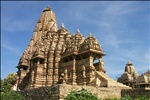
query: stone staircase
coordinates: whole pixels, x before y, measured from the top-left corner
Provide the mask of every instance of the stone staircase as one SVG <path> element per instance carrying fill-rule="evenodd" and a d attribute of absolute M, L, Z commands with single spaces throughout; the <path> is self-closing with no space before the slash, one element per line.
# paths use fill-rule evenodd
<path fill-rule="evenodd" d="M 94 80 L 92 80 L 92 82 L 88 85 L 93 85 L 103 87 L 111 87 L 124 88 L 131 88 L 128 86 L 124 85 L 121 83 L 117 82 L 108 76 L 103 72 L 95 71 L 96 76 Z"/>

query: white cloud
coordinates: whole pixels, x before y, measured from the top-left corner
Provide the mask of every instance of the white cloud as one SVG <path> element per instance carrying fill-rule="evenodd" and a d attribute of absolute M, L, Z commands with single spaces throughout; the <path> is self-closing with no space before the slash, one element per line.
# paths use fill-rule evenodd
<path fill-rule="evenodd" d="M 13 53 L 17 55 L 17 56 L 21 56 L 21 53 L 19 48 L 18 47 L 14 47 L 14 45 L 7 40 L 7 39 L 3 37 L 1 45 L 2 49 L 1 47 L 2 51 L 1 50 L 2 53 L 6 51 L 3 51 L 6 49 Z M 3 49 L 4 47 L 5 49 Z"/>
<path fill-rule="evenodd" d="M 6 17 L 4 18 L 3 19 L 1 24 L 2 26 L 1 27 L 2 31 L 12 32 L 17 31 L 22 31 L 33 30 L 33 27 L 32 29 L 34 23 L 32 21 L 28 20 L 21 20 L 17 19 L 15 20 L 11 18 Z"/>

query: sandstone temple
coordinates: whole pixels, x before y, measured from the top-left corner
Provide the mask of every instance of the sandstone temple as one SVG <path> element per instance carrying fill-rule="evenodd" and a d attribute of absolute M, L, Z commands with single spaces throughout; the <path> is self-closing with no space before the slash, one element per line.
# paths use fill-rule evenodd
<path fill-rule="evenodd" d="M 28 91 L 41 88 L 37 93 L 38 94 L 46 93 L 51 93 L 44 96 L 52 95 L 50 96 L 54 98 L 51 100 L 57 100 L 60 98 L 61 94 L 64 95 L 66 91 L 71 90 L 71 87 L 75 88 L 84 86 L 91 88 L 92 92 L 96 91 L 95 94 L 99 91 L 98 95 L 103 96 L 105 92 L 111 91 L 108 97 L 114 96 L 114 93 L 118 93 L 116 98 L 120 92 L 116 92 L 116 87 L 121 88 L 129 88 L 129 87 L 110 78 L 106 73 L 103 57 L 106 55 L 103 50 L 97 39 L 90 33 L 86 38 L 81 34 L 79 29 L 77 30 L 75 35 L 73 35 L 66 29 L 64 24 L 62 24 L 59 30 L 57 24 L 56 16 L 52 9 L 48 5 L 48 7 L 44 9 L 39 19 L 36 24 L 32 37 L 26 49 L 20 58 L 17 68 L 18 68 L 18 73 L 17 71 L 18 77 L 17 82 L 19 90 L 24 91 L 24 90 Z M 46 87 L 50 87 L 52 89 L 49 91 L 59 90 L 54 92 L 47 92 Z M 114 87 L 115 89 L 108 90 L 104 90 L 104 88 L 100 88 L 99 87 L 111 88 Z M 32 97 L 31 92 L 28 92 L 29 95 L 26 97 Z M 94 60 L 99 60 L 95 64 Z M 136 78 L 136 73 L 134 73 L 134 77 Z M 57 88 L 53 89 L 55 86 L 59 86 Z M 99 94 L 102 89 L 102 95 Z M 37 98 L 36 96 L 36 100 L 38 100 Z M 38 99 L 41 100 L 43 99 Z M 59 97 L 58 96 L 59 93 Z"/>
<path fill-rule="evenodd" d="M 140 75 L 138 75 L 132 63 L 130 61 L 126 64 L 124 72 L 121 76 L 121 77 L 118 78 L 118 82 L 122 83 L 128 86 L 135 88 L 140 88 L 138 87 L 143 88 L 150 88 L 150 70 L 146 71 L 148 72 L 143 73 Z"/>
<path fill-rule="evenodd" d="M 35 88 L 40 87 L 51 86 L 57 84 L 64 84 L 62 83 L 73 85 L 97 85 L 101 87 L 107 87 L 112 86 L 114 82 L 120 86 L 123 86 L 110 78 L 105 74 L 106 72 L 104 65 L 104 62 L 102 58 L 105 54 L 102 49 L 96 38 L 92 36 L 91 32 L 87 38 L 83 37 L 79 30 L 79 28 L 77 31 L 75 35 L 71 35 L 69 31 L 65 28 L 64 24 L 62 24 L 60 29 L 58 29 L 57 24 L 57 22 L 55 14 L 50 7 L 48 7 L 43 10 L 43 12 L 41 16 L 37 22 L 33 35 L 27 48 L 24 52 L 20 58 L 20 60 L 18 66 L 17 65 L 18 71 L 18 88 L 22 90 L 26 89 L 27 88 Z M 95 59 L 99 60 L 99 62 L 95 63 L 94 62 Z"/>

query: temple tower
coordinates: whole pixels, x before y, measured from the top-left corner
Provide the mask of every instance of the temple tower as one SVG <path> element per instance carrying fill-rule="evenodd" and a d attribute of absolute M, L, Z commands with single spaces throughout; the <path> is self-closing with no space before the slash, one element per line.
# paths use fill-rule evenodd
<path fill-rule="evenodd" d="M 79 29 L 77 30 L 75 35 L 71 35 L 69 31 L 64 26 L 63 22 L 59 30 L 57 24 L 57 22 L 55 14 L 49 6 L 48 7 L 44 9 L 36 25 L 34 30 L 33 35 L 27 48 L 21 57 L 17 67 L 18 69 L 18 78 L 17 82 L 18 84 L 18 88 L 21 90 L 41 87 L 57 85 L 58 84 L 79 85 L 104 86 L 107 87 L 112 86 L 112 82 L 116 85 L 115 81 L 113 81 L 105 74 L 106 72 L 104 64 L 104 60 L 101 58 L 106 55 L 105 54 L 102 49 L 101 45 L 100 45 L 95 37 L 90 33 L 88 37 L 86 38 L 82 36 Z M 96 62 L 95 64 L 94 60 L 98 60 L 97 64 Z M 118 86 L 123 86 L 119 84 L 118 84 Z"/>
<path fill-rule="evenodd" d="M 130 61 L 126 64 L 124 72 L 121 76 L 121 77 L 118 78 L 118 82 L 120 82 L 131 87 L 134 87 L 135 82 L 138 76 L 138 75 L 134 67 Z"/>

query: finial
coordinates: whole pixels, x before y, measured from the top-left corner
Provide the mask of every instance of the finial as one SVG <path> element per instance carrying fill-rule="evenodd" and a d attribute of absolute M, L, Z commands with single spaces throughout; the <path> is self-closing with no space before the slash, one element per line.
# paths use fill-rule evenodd
<path fill-rule="evenodd" d="M 127 64 L 132 64 L 130 61 L 130 59 Z"/>
<path fill-rule="evenodd" d="M 92 33 L 89 33 L 89 37 L 92 37 Z"/>
<path fill-rule="evenodd" d="M 66 27 L 64 25 L 64 23 L 62 23 L 61 28 L 62 28 Z"/>
<path fill-rule="evenodd" d="M 77 33 L 80 33 L 80 31 L 81 30 L 77 29 Z"/>
<path fill-rule="evenodd" d="M 44 9 L 43 12 L 47 11 L 51 11 L 51 9 L 49 5 L 48 4 L 47 8 Z"/>

